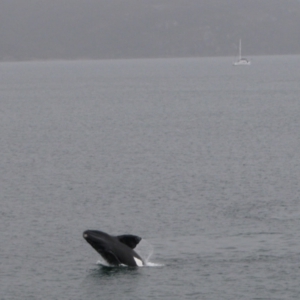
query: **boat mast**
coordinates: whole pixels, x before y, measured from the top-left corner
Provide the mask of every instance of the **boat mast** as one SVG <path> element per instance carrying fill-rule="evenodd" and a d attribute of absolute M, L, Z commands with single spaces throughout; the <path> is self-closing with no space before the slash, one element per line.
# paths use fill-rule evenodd
<path fill-rule="evenodd" d="M 239 41 L 239 60 L 241 60 L 241 38 Z"/>

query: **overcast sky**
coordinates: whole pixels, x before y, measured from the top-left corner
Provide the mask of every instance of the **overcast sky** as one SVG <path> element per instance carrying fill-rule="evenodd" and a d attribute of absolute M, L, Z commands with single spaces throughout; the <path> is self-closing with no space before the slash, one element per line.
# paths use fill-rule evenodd
<path fill-rule="evenodd" d="M 238 40 L 242 37 L 244 53 L 250 55 L 283 54 L 300 54 L 300 1 L 296 0 L 0 0 L 0 60 L 62 59 L 75 59 L 90 58 L 95 59 L 118 58 L 154 57 L 211 56 L 233 56 L 237 54 Z"/>

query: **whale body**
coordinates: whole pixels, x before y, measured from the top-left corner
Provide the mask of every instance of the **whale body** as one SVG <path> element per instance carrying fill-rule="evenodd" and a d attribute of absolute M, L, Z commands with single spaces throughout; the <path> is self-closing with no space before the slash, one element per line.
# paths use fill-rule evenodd
<path fill-rule="evenodd" d="M 141 240 L 141 237 L 133 235 L 128 235 L 112 236 L 104 232 L 99 231 L 95 230 L 87 230 L 83 232 L 83 237 L 103 258 L 109 265 L 113 266 L 117 266 L 124 265 L 134 267 L 138 266 L 142 266 L 145 264 L 142 258 L 133 250 Z"/>

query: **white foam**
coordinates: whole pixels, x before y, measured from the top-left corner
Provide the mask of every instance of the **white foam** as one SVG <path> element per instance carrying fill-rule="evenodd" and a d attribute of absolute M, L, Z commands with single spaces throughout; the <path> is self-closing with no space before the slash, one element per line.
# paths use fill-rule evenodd
<path fill-rule="evenodd" d="M 160 263 L 147 262 L 146 266 L 151 267 L 162 267 L 165 265 Z"/>
<path fill-rule="evenodd" d="M 119 266 L 109 264 L 108 262 L 102 260 L 98 260 L 96 264 L 101 266 L 104 267 L 114 268 L 121 267 L 128 267 L 127 265 L 123 264 L 117 265 Z"/>
<path fill-rule="evenodd" d="M 142 261 L 134 257 L 135 260 L 138 267 L 144 267 L 142 266 L 151 267 L 162 267 L 165 265 L 161 263 L 148 262 L 144 265 Z M 111 265 L 105 261 L 103 260 L 98 260 L 97 263 L 97 265 L 99 265 L 103 267 L 109 267 L 113 268 L 118 266 Z M 122 264 L 121 265 L 117 267 L 127 267 L 126 265 Z"/>
<path fill-rule="evenodd" d="M 96 264 L 99 265 L 106 267 L 110 267 L 111 265 L 107 262 L 104 260 L 98 260 Z"/>

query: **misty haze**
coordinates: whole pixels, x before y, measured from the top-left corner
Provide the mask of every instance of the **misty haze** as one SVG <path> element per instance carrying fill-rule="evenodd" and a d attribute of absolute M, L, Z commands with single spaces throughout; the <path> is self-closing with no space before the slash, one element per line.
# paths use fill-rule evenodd
<path fill-rule="evenodd" d="M 300 0 L 0 0 L 0 204 L 1 245 L 0 250 L 0 299 L 92 300 L 125 299 L 194 300 L 300 299 L 299 271 L 300 223 Z M 104 232 L 91 238 L 89 229 Z"/>
<path fill-rule="evenodd" d="M 246 55 L 300 54 L 300 2 L 296 0 L 166 0 L 53 0 L 49 1 L 29 0 L 1 0 L 0 7 L 0 60 L 88 59 L 174 57 L 223 56 L 236 56 L 239 38 L 243 39 L 243 48 Z"/>

